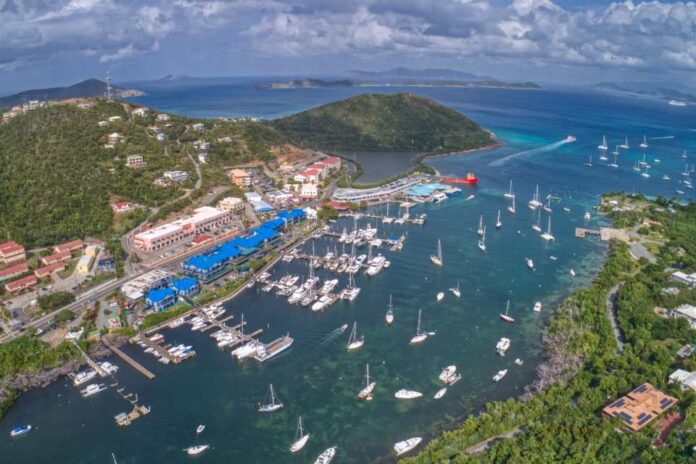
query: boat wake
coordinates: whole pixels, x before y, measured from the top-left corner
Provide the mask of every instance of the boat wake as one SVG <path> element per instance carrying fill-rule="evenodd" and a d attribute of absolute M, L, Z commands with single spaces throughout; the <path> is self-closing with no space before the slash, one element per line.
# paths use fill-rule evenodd
<path fill-rule="evenodd" d="M 332 331 L 327 335 L 318 343 L 317 348 L 324 346 L 331 342 L 340 336 L 345 333 L 345 329 L 342 327 L 340 327 Z"/>
<path fill-rule="evenodd" d="M 652 140 L 656 140 L 669 139 L 673 139 L 676 137 L 674 136 L 660 136 L 658 137 L 651 137 L 647 139 Z"/>
<path fill-rule="evenodd" d="M 564 145 L 572 142 L 566 139 L 562 140 L 548 145 L 512 154 L 491 162 L 488 166 L 496 167 L 501 166 L 513 159 L 526 158 L 537 154 L 554 150 Z"/>

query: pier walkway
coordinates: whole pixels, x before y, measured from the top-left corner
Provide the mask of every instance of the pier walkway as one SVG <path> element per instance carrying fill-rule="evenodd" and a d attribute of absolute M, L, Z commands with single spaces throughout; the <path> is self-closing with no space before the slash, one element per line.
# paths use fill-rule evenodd
<path fill-rule="evenodd" d="M 147 378 L 151 380 L 155 378 L 155 374 L 150 371 L 143 366 L 121 350 L 115 346 L 110 343 L 106 338 L 103 338 L 102 341 L 109 349 L 127 363 L 131 365 L 135 369 L 142 374 Z"/>

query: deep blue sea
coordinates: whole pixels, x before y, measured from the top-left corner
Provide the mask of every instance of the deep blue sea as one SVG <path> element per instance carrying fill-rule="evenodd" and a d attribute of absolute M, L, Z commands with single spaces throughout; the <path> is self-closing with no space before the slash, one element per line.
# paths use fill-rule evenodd
<path fill-rule="evenodd" d="M 264 328 L 262 340 L 269 341 L 288 331 L 297 341 L 285 354 L 263 365 L 251 361 L 241 365 L 206 336 L 183 327 L 164 333 L 168 341 L 192 344 L 199 355 L 179 366 L 163 366 L 134 346 L 125 350 L 158 375 L 150 382 L 117 359 L 119 383 L 152 407 L 152 414 L 121 430 L 115 426 L 113 416 L 129 407 L 112 389 L 86 400 L 65 380 L 25 394 L 0 423 L 0 453 L 7 462 L 109 463 L 112 451 L 120 463 L 171 463 L 191 461 L 181 449 L 200 442 L 212 445 L 197 463 L 308 463 L 327 447 L 338 446 L 337 463 L 393 462 L 392 443 L 417 434 L 429 439 L 479 411 L 487 401 L 517 396 L 534 377 L 534 369 L 541 359 L 541 335 L 546 319 L 565 294 L 588 283 L 602 261 L 606 246 L 595 241 L 574 239 L 574 227 L 604 224 L 591 208 L 602 192 L 622 190 L 672 197 L 682 186 L 678 181 L 686 163 L 694 164 L 696 157 L 681 158 L 683 151 L 696 153 L 696 111 L 690 107 L 672 107 L 661 101 L 610 96 L 577 89 L 526 91 L 494 89 L 410 88 L 255 90 L 248 79 L 139 84 L 149 94 L 135 100 L 162 110 L 202 117 L 243 116 L 274 118 L 367 91 L 415 92 L 457 109 L 495 133 L 504 147 L 481 153 L 431 159 L 429 163 L 444 175 L 463 175 L 473 170 L 481 180 L 480 185 L 442 203 L 417 206 L 412 212 L 429 214 L 426 225 L 378 225 L 381 237 L 408 235 L 402 252 L 384 251 L 392 266 L 373 279 L 359 274 L 360 297 L 351 304 L 340 302 L 321 315 L 287 303 L 281 298 L 252 289 L 226 305 L 230 314 L 244 314 L 250 328 Z M 530 228 L 537 216 L 525 206 L 538 183 L 542 197 L 557 196 L 552 215 L 555 242 L 546 243 Z M 599 161 L 597 147 L 605 134 L 611 149 L 628 136 L 631 149 L 622 151 L 616 170 Z M 434 400 L 440 369 L 455 363 L 464 377 L 440 400 Z M 356 321 L 367 342 L 359 352 L 346 352 L 347 333 L 336 336 L 335 328 Z M 272 381 L 285 407 L 281 412 L 263 416 L 255 410 Z M 366 362 L 378 384 L 373 402 L 361 403 L 356 399 Z M 311 437 L 305 449 L 295 455 L 288 452 L 300 414 Z M 438 333 L 419 346 L 408 346 L 421 308 L 424 327 Z M 631 168 L 644 155 L 638 146 L 644 134 L 648 137 L 647 160 L 653 167 L 647 180 Z M 477 249 L 476 228 L 481 214 L 489 227 L 486 254 Z M 36 430 L 21 439 L 9 440 L 7 433 L 14 424 L 32 423 Z M 512 179 L 517 197 L 517 215 L 508 214 L 503 195 Z M 405 403 L 392 396 L 400 387 L 424 392 L 423 398 Z M 278 264 L 276 274 L 307 273 L 306 263 Z M 428 260 L 440 238 L 446 265 L 435 269 Z M 505 335 L 513 341 L 509 353 L 501 359 L 494 351 L 496 341 Z M 393 296 L 396 320 L 390 328 L 384 324 L 384 316 L 390 292 Z M 463 294 L 458 300 L 448 292 L 443 302 L 435 302 L 435 294 L 459 283 Z M 504 324 L 497 318 L 509 298 L 516 324 Z M 313 244 L 319 254 L 339 244 L 323 238 Z M 490 379 L 501 368 L 510 372 L 499 384 Z M 501 209 L 503 228 L 494 231 L 495 215 Z M 536 300 L 544 303 L 541 315 L 531 311 Z M 525 267 L 525 256 L 535 260 L 534 272 Z M 559 143 L 570 133 L 579 139 L 574 143 Z M 392 162 L 387 157 L 380 162 L 386 175 Z M 206 423 L 206 431 L 196 438 L 195 426 Z M 332 226 L 339 230 L 352 224 L 340 221 Z M 513 363 L 515 357 L 526 361 L 521 368 Z M 582 218 L 587 210 L 593 214 L 589 223 Z M 592 154 L 594 167 L 583 166 Z M 694 197 L 691 189 L 682 198 Z"/>

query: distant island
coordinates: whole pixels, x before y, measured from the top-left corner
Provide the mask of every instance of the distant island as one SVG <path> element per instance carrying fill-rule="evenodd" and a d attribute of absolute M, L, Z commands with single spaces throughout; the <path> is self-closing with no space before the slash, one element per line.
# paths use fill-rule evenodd
<path fill-rule="evenodd" d="M 696 95 L 679 90 L 655 85 L 650 83 L 628 83 L 602 82 L 594 85 L 594 89 L 605 92 L 610 92 L 642 97 L 649 97 L 667 101 L 674 106 L 683 106 L 687 103 L 696 104 Z"/>
<path fill-rule="evenodd" d="M 28 90 L 12 95 L 0 97 L 0 107 L 10 107 L 28 102 L 34 100 L 48 101 L 61 100 L 73 98 L 96 97 L 105 96 L 107 84 L 99 79 L 88 79 L 70 86 Z M 112 86 L 112 95 L 119 98 L 134 97 L 145 95 L 142 91 L 134 89 L 128 89 L 117 86 Z"/>
<path fill-rule="evenodd" d="M 470 81 L 447 80 L 431 79 L 418 79 L 414 78 L 404 79 L 395 79 L 368 81 L 348 80 L 327 80 L 309 78 L 305 79 L 295 79 L 284 82 L 276 82 L 256 84 L 253 88 L 260 89 L 281 89 L 318 88 L 345 87 L 378 87 L 385 86 L 418 87 L 448 87 L 471 88 L 497 88 L 520 89 L 541 89 L 539 85 L 533 82 L 506 82 L 493 79 Z"/>
<path fill-rule="evenodd" d="M 359 86 L 361 82 L 349 80 L 340 80 L 330 81 L 319 79 L 313 79 L 309 78 L 307 79 L 295 79 L 285 82 L 276 82 L 260 84 L 255 85 L 254 87 L 260 89 L 288 89 L 307 88 L 330 87 L 348 87 Z"/>

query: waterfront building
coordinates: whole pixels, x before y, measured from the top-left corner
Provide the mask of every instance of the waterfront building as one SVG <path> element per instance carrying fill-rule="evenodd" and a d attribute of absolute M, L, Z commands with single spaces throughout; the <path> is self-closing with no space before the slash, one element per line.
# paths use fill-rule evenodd
<path fill-rule="evenodd" d="M 246 170 L 236 168 L 229 171 L 228 174 L 229 179 L 236 185 L 241 188 L 248 188 L 251 184 L 251 176 Z"/>
<path fill-rule="evenodd" d="M 241 198 L 233 197 L 226 197 L 219 202 L 217 206 L 220 210 L 233 212 L 237 212 L 243 210 L 243 201 Z"/>
<path fill-rule="evenodd" d="M 7 267 L 1 270 L 0 271 L 0 282 L 11 279 L 18 276 L 23 274 L 29 271 L 28 265 L 24 261 Z"/>
<path fill-rule="evenodd" d="M 231 222 L 232 220 L 232 215 L 229 211 L 225 211 L 212 207 L 204 206 L 194 210 L 193 214 L 153 228 L 135 235 L 134 240 L 134 245 L 145 251 L 150 252 L 172 245 L 184 239 L 192 237 L 203 232 L 215 230 Z"/>
<path fill-rule="evenodd" d="M 188 172 L 182 171 L 164 171 L 163 176 L 164 178 L 168 179 L 173 182 L 184 182 L 188 180 L 189 176 Z"/>
<path fill-rule="evenodd" d="M 170 288 L 161 288 L 148 292 L 145 302 L 147 306 L 158 312 L 165 310 L 176 303 L 176 296 L 175 291 Z"/>
<path fill-rule="evenodd" d="M 5 285 L 5 289 L 8 293 L 13 294 L 17 294 L 25 290 L 32 289 L 37 286 L 38 282 L 37 278 L 33 274 L 25 277 L 9 282 Z"/>
<path fill-rule="evenodd" d="M 73 252 L 78 251 L 82 249 L 84 245 L 83 241 L 79 239 L 76 239 L 62 244 L 56 245 L 52 247 L 54 252 L 56 253 L 69 252 Z"/>
<path fill-rule="evenodd" d="M 171 287 L 175 292 L 178 296 L 183 296 L 188 297 L 196 294 L 200 291 L 200 287 L 196 279 L 189 277 L 182 277 L 184 278 L 174 279 L 171 284 Z"/>
<path fill-rule="evenodd" d="M 360 202 L 365 201 L 369 203 L 384 201 L 388 200 L 393 196 L 401 193 L 420 183 L 422 179 L 421 177 L 406 177 L 378 187 L 366 189 L 338 188 L 332 196 L 332 199 L 339 202 Z"/>
<path fill-rule="evenodd" d="M 11 241 L 0 244 L 0 263 L 3 263 L 7 265 L 20 262 L 26 261 L 26 257 L 25 248 L 21 245 L 13 241 Z"/>
<path fill-rule="evenodd" d="M 65 265 L 62 261 L 58 261 L 43 267 L 38 268 L 34 270 L 34 274 L 38 279 L 42 279 L 49 276 L 54 273 L 62 271 L 65 269 Z"/>
<path fill-rule="evenodd" d="M 145 168 L 147 165 L 142 155 L 129 155 L 127 158 L 126 166 L 133 169 L 138 169 Z"/>
<path fill-rule="evenodd" d="M 144 297 L 149 291 L 168 286 L 175 275 L 169 271 L 162 269 L 156 269 L 133 279 L 126 283 L 121 287 L 121 291 L 132 304 Z"/>
<path fill-rule="evenodd" d="M 692 329 L 696 329 L 696 307 L 688 304 L 683 304 L 671 310 L 670 313 L 671 317 L 676 318 L 681 318 L 686 319 L 689 323 Z"/>
<path fill-rule="evenodd" d="M 678 400 L 670 396 L 659 390 L 649 383 L 644 383 L 624 396 L 620 398 L 603 408 L 602 412 L 605 417 L 616 417 L 622 420 L 622 424 L 627 430 L 632 432 L 640 430 L 670 408 L 677 404 Z"/>

